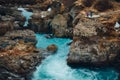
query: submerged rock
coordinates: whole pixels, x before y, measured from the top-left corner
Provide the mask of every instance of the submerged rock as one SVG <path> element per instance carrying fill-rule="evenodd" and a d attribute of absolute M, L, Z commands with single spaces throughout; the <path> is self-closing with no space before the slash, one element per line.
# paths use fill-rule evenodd
<path fill-rule="evenodd" d="M 44 36 L 49 39 L 51 38 L 54 38 L 53 34 L 48 34 Z"/>
<path fill-rule="evenodd" d="M 52 44 L 47 47 L 48 52 L 55 53 L 56 52 L 58 48 L 55 44 Z"/>

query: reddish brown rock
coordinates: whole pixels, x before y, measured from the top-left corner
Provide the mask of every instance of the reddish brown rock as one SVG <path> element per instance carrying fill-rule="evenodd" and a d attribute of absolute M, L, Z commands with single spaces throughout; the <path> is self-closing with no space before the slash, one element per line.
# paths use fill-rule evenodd
<path fill-rule="evenodd" d="M 58 48 L 55 44 L 52 44 L 48 46 L 47 49 L 49 52 L 55 53 L 56 52 Z"/>
<path fill-rule="evenodd" d="M 69 19 L 68 20 L 69 16 L 65 14 L 66 15 L 57 14 L 59 15 L 55 16 L 51 23 L 51 24 L 53 31 L 52 31 L 55 36 L 58 37 L 72 37 L 73 32 L 72 27 L 71 25 L 67 25 L 71 23 L 68 23 Z M 67 16 L 68 16 L 68 17 L 67 18 Z"/>
<path fill-rule="evenodd" d="M 36 43 L 36 41 L 35 36 L 33 31 L 29 30 L 14 30 L 16 31 L 11 31 L 6 33 L 4 36 L 0 37 L 0 68 L 1 66 L 0 71 L 1 71 L 0 76 L 1 74 L 0 79 L 3 78 L 4 80 L 6 75 L 10 75 L 6 77 L 8 80 L 9 76 L 10 76 L 10 78 L 14 80 L 16 79 L 20 80 L 22 79 L 24 80 L 26 76 L 27 77 L 31 72 L 32 75 L 32 72 L 41 61 L 45 58 L 51 54 L 47 54 L 47 50 L 40 49 L 36 49 L 35 45 Z M 4 72 L 7 70 L 8 73 Z M 4 73 L 6 74 L 3 74 Z"/>
<path fill-rule="evenodd" d="M 114 24 L 115 26 L 116 21 L 119 21 L 119 14 L 120 14 L 118 9 L 116 8 L 115 12 L 111 10 L 107 12 L 99 13 L 93 8 L 95 7 L 89 8 L 84 7 L 74 19 L 73 22 L 75 26 L 74 25 L 73 32 L 73 41 L 71 45 L 70 51 L 68 55 L 67 61 L 68 65 L 73 66 L 84 66 L 89 67 L 87 66 L 98 67 L 102 67 L 109 66 L 116 67 L 118 70 L 120 63 L 120 57 L 119 53 L 120 49 L 120 38 L 119 40 L 120 33 L 120 29 L 115 29 Z M 92 16 L 99 15 L 99 17 L 95 17 L 89 18 L 91 17 L 86 16 L 86 13 L 91 11 L 92 9 L 93 11 L 94 15 Z M 91 5 L 95 5 L 94 3 Z M 116 5 L 117 7 L 119 6 L 117 5 Z M 79 5 L 81 5 L 80 3 Z M 110 13 L 112 14 L 109 14 Z"/>
<path fill-rule="evenodd" d="M 67 60 L 68 64 L 76 64 L 82 66 L 89 66 L 87 65 L 98 67 L 107 66 L 112 64 L 113 65 L 115 64 L 112 62 L 117 62 L 116 60 L 119 55 L 120 48 L 119 44 L 120 46 L 120 40 L 118 39 L 106 39 L 100 40 L 99 38 L 99 41 L 95 40 L 96 41 L 83 40 L 85 41 L 77 41 L 72 43 L 69 55 L 68 54 L 68 58 Z"/>

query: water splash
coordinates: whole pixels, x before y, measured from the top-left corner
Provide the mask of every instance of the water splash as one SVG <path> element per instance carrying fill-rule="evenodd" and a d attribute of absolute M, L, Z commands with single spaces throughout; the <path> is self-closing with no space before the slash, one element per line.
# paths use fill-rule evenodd
<path fill-rule="evenodd" d="M 42 64 L 38 66 L 36 71 L 34 72 L 32 80 L 117 80 L 118 73 L 114 71 L 115 70 L 109 68 L 105 69 L 98 69 L 92 70 L 84 68 L 77 69 L 73 69 L 68 66 L 66 62 L 67 55 L 69 51 L 69 48 L 71 47 L 67 46 L 68 41 L 69 42 L 71 42 L 71 40 L 69 39 L 55 38 L 51 39 L 47 39 L 44 37 L 45 35 L 36 34 L 36 39 L 37 37 L 38 42 L 36 46 L 36 47 L 41 48 L 39 47 L 45 48 L 49 45 L 54 43 L 55 44 L 58 46 L 58 50 L 56 54 L 50 56 L 42 62 Z"/>
<path fill-rule="evenodd" d="M 32 15 L 33 13 L 28 11 L 23 8 L 18 8 L 18 10 L 22 11 L 22 15 L 26 17 L 26 20 L 24 26 L 25 28 L 28 24 L 28 21 Z"/>

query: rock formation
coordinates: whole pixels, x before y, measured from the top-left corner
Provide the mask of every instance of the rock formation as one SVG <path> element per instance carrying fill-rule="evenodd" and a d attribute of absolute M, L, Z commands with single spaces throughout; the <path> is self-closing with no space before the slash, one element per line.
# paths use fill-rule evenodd
<path fill-rule="evenodd" d="M 52 44 L 48 46 L 47 49 L 49 52 L 55 53 L 56 52 L 58 48 L 55 44 Z"/>
<path fill-rule="evenodd" d="M 118 21 L 120 20 L 118 19 L 120 14 L 118 7 L 118 5 L 116 5 L 116 10 L 115 11 L 109 10 L 111 11 L 102 13 L 100 12 L 98 13 L 98 8 L 83 8 L 78 15 L 74 18 L 73 23 L 75 23 L 76 24 L 73 29 L 73 42 L 72 42 L 69 54 L 68 53 L 67 63 L 72 66 L 74 65 L 81 66 L 87 66 L 98 67 L 113 66 L 119 68 L 119 63 L 120 59 L 119 54 L 120 48 L 119 43 L 120 45 L 119 33 L 119 29 L 116 30 L 114 26 L 117 20 Z M 86 17 L 87 10 L 88 11 L 93 11 L 94 13 L 93 17 L 92 18 Z M 96 15 L 99 14 L 101 16 L 99 17 L 94 17 L 94 15 Z M 103 10 L 102 7 L 99 7 L 99 8 Z M 97 1 L 95 4 L 96 6 L 100 6 L 98 5 L 96 5 Z M 104 2 L 103 0 L 102 4 Z M 106 8 L 105 12 L 106 10 L 108 11 Z M 101 3 L 100 5 L 102 6 Z M 79 2 L 75 2 L 77 3 Z M 113 4 L 112 2 L 111 4 Z M 77 5 L 79 4 L 75 4 Z M 80 5 L 82 5 L 81 3 Z M 94 5 L 93 3 L 92 5 Z"/>
<path fill-rule="evenodd" d="M 39 33 L 49 33 L 53 35 L 55 37 L 62 37 L 73 38 L 73 42 L 69 44 L 71 47 L 68 56 L 67 61 L 68 65 L 73 66 L 73 65 L 82 66 L 89 66 L 96 67 L 111 66 L 117 68 L 118 68 L 118 72 L 120 70 L 119 65 L 120 67 L 120 57 L 119 53 L 120 49 L 120 38 L 119 40 L 120 33 L 120 29 L 115 29 L 114 25 L 115 25 L 116 22 L 120 23 L 120 3 L 114 1 L 119 1 L 117 0 L 28 0 L 8 0 L 0 0 L 0 5 L 1 3 L 0 10 L 0 71 L 1 71 L 0 75 L 0 79 L 5 79 L 7 75 L 8 76 L 6 80 L 25 80 L 26 74 L 27 74 L 33 70 L 37 64 L 41 62 L 41 60 L 48 56 L 47 51 L 50 52 L 49 51 L 53 53 L 57 51 L 57 49 L 56 45 L 52 45 L 48 46 L 46 50 L 41 49 L 39 50 L 35 48 L 36 40 L 34 34 L 34 32 Z M 33 12 L 33 14 L 29 20 L 28 28 L 31 30 L 24 30 L 23 26 L 25 22 L 25 17 L 22 16 L 20 11 L 17 10 L 18 5 L 21 5 L 29 10 Z M 22 5 L 24 4 L 30 4 L 28 5 Z M 36 4 L 34 5 L 29 5 L 31 4 Z M 88 16 L 91 14 L 91 17 Z M 23 30 L 18 30 L 21 29 Z"/>
<path fill-rule="evenodd" d="M 19 29 L 23 26 L 25 21 L 25 17 L 21 15 L 21 12 L 19 11 L 14 7 L 8 8 L 10 7 L 0 6 L 0 35 L 4 35 L 7 31 L 16 30 L 14 29 Z"/>
<path fill-rule="evenodd" d="M 5 75 L 6 77 L 7 75 L 6 80 L 17 80 L 15 79 L 19 80 L 24 79 L 22 80 L 26 79 L 24 78 L 31 74 L 32 72 L 35 68 L 41 61 L 42 60 L 49 55 L 45 56 L 44 53 L 44 52 L 48 52 L 46 50 L 40 49 L 36 49 L 35 47 L 36 41 L 35 36 L 33 31 L 29 30 L 15 30 L 13 31 L 7 32 L 4 36 L 0 37 L 0 68 L 1 66 L 0 71 L 3 71 L 0 74 L 0 79 L 5 79 Z M 10 76 L 7 76 L 8 75 Z"/>

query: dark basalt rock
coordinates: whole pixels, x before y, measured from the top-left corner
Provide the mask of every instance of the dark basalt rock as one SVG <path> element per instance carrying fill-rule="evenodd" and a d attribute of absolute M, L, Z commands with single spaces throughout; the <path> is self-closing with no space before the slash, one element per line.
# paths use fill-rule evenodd
<path fill-rule="evenodd" d="M 82 4 L 87 7 L 93 6 L 92 5 L 95 0 L 82 0 Z"/>
<path fill-rule="evenodd" d="M 8 70 L 3 67 L 0 67 L 0 73 L 1 71 L 0 76 L 0 80 L 25 80 L 25 78 L 20 76 L 20 75 L 15 74 L 9 71 L 6 71 Z"/>
<path fill-rule="evenodd" d="M 9 4 L 35 4 L 36 2 L 36 0 L 3 0 L 5 1 L 1 0 L 0 1 L 1 6 L 2 5 Z"/>
<path fill-rule="evenodd" d="M 27 25 L 31 28 L 30 29 L 37 33 L 51 33 L 52 29 L 51 31 L 51 28 L 49 24 L 51 20 L 52 19 L 39 18 L 41 17 L 39 13 L 37 13 L 37 14 L 32 16 L 32 19 L 29 20 L 29 24 Z"/>
<path fill-rule="evenodd" d="M 0 13 L 1 15 L 5 15 L 12 14 L 12 10 L 10 8 L 6 7 L 0 6 Z"/>
<path fill-rule="evenodd" d="M 72 6 L 73 8 L 74 2 L 77 0 L 61 0 L 62 4 L 63 3 L 65 7 L 65 11 L 69 11 L 71 8 Z"/>
<path fill-rule="evenodd" d="M 94 6 L 94 8 L 98 10 L 99 11 L 105 11 L 112 8 L 113 6 L 113 4 L 109 1 L 111 0 L 98 0 Z"/>
<path fill-rule="evenodd" d="M 13 30 L 13 23 L 8 21 L 3 21 L 1 22 L 0 23 L 0 35 L 4 35 L 7 31 L 9 31 Z"/>
<path fill-rule="evenodd" d="M 24 25 L 25 21 L 25 17 L 23 16 L 22 15 L 20 11 L 19 11 L 14 7 L 10 7 L 0 6 L 0 16 L 1 14 L 0 19 L 0 29 L 1 27 L 0 31 L 0 35 L 4 35 L 7 31 L 11 31 L 17 29 L 19 29 Z"/>

